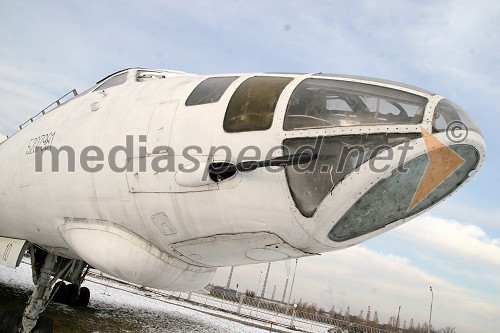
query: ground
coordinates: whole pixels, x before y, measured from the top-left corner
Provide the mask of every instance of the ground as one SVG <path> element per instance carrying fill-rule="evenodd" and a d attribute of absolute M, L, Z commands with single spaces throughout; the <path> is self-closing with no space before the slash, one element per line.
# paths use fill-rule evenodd
<path fill-rule="evenodd" d="M 54 320 L 54 333 L 72 333 L 76 332 L 89 333 L 102 333 L 123 332 L 146 333 L 202 332 L 215 333 L 261 333 L 265 331 L 204 313 L 151 296 L 137 295 L 128 291 L 113 288 L 113 285 L 101 284 L 94 280 L 83 283 L 91 290 L 91 301 L 88 308 L 83 309 L 55 303 L 51 303 L 43 315 L 50 317 Z M 15 270 L 0 265 L 0 312 L 9 309 L 22 312 L 32 290 L 31 270 L 28 264 L 24 263 Z"/>

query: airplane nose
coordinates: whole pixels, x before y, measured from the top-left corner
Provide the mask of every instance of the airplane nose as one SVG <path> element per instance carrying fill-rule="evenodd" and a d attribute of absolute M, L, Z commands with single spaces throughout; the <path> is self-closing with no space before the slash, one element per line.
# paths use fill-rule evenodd
<path fill-rule="evenodd" d="M 332 241 L 339 242 L 347 241 L 384 228 L 398 221 L 406 220 L 420 213 L 441 201 L 462 185 L 477 166 L 480 158 L 479 153 L 475 147 L 465 144 L 461 144 L 437 149 L 430 153 L 421 155 L 404 164 L 402 169 L 407 172 L 399 172 L 395 168 L 390 176 L 378 182 L 351 206 L 329 232 L 328 236 Z M 454 155 L 454 160 L 448 160 L 448 164 L 439 157 L 444 154 Z"/>
<path fill-rule="evenodd" d="M 440 202 L 461 186 L 473 175 L 485 158 L 485 142 L 478 126 L 468 114 L 451 101 L 444 99 L 437 104 L 431 133 L 422 128 L 422 134 L 425 145 L 421 145 L 422 153 L 405 162 L 402 167 L 393 170 L 389 177 L 380 180 L 355 202 L 342 216 L 333 227 L 328 234 L 329 239 L 336 242 L 344 242 L 385 228 L 396 222 L 403 223 Z"/>

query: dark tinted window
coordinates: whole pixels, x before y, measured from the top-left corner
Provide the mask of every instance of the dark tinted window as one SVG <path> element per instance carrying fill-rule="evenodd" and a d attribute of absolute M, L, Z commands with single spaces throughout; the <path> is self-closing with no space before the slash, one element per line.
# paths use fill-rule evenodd
<path fill-rule="evenodd" d="M 293 78 L 277 77 L 253 77 L 248 79 L 239 86 L 230 100 L 226 113 L 223 127 L 226 132 L 237 132 L 266 130 L 271 127 L 274 113 L 277 102 L 283 90 Z"/>
<path fill-rule="evenodd" d="M 239 77 L 217 77 L 215 78 L 209 78 L 200 83 L 193 91 L 188 98 L 185 104 L 187 106 L 199 105 L 218 102 L 224 93 L 231 83 L 235 81 Z"/>

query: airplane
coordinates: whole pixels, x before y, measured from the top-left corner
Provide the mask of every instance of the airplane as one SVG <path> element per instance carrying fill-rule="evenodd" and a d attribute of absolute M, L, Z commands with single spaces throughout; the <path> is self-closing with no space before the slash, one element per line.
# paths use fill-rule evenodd
<path fill-rule="evenodd" d="M 435 93 L 405 84 L 367 77 L 317 73 L 249 73 L 210 75 L 196 75 L 178 71 L 131 68 L 111 74 L 83 93 L 61 99 L 24 124 L 11 137 L 2 136 L 0 140 L 0 263 L 10 268 L 17 268 L 25 254 L 31 259 L 35 287 L 23 315 L 9 310 L 0 316 L 5 332 L 52 332 L 52 319 L 40 315 L 51 299 L 83 307 L 89 304 L 90 291 L 81 285 L 90 267 L 138 285 L 174 291 L 196 291 L 208 285 L 218 267 L 254 264 L 311 256 L 352 246 L 406 223 L 445 199 L 462 186 L 478 171 L 486 158 L 486 145 L 480 129 L 466 112 L 449 100 Z"/>

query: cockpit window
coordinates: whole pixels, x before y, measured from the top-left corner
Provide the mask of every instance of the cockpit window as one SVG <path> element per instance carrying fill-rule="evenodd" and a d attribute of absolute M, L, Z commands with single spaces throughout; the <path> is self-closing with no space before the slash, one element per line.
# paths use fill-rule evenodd
<path fill-rule="evenodd" d="M 353 172 L 358 171 L 360 166 L 384 150 L 420 137 L 420 134 L 387 134 L 354 135 L 310 138 L 291 138 L 283 140 L 283 146 L 286 154 L 298 154 L 306 152 L 314 152 L 317 156 L 316 160 L 304 165 L 294 165 L 285 168 L 288 183 L 296 206 L 305 217 L 312 217 L 323 200 L 346 176 Z"/>
<path fill-rule="evenodd" d="M 221 77 L 209 78 L 201 82 L 192 92 L 188 98 L 185 104 L 187 106 L 199 105 L 218 102 L 224 93 L 231 83 L 235 81 L 239 77 L 234 76 L 230 77 Z"/>
<path fill-rule="evenodd" d="M 481 134 L 479 127 L 471 117 L 460 107 L 451 101 L 447 99 L 442 99 L 438 104 L 436 108 L 433 123 L 433 133 L 448 131 L 450 135 L 454 135 L 456 130 L 470 130 Z"/>
<path fill-rule="evenodd" d="M 252 77 L 243 82 L 237 89 L 231 98 L 225 115 L 223 127 L 226 132 L 238 132 L 267 130 L 271 127 L 277 102 L 283 90 L 293 78 L 282 77 Z"/>
<path fill-rule="evenodd" d="M 97 88 L 94 90 L 102 90 L 110 88 L 125 83 L 127 79 L 128 72 L 124 72 L 124 73 L 119 74 L 110 78 L 107 80 Z"/>
<path fill-rule="evenodd" d="M 406 124 L 418 124 L 422 122 L 425 106 L 427 102 L 426 98 L 397 90 L 373 85 L 351 82 L 322 79 L 306 79 L 296 87 L 288 103 L 284 126 L 285 130 L 347 126 Z"/>

